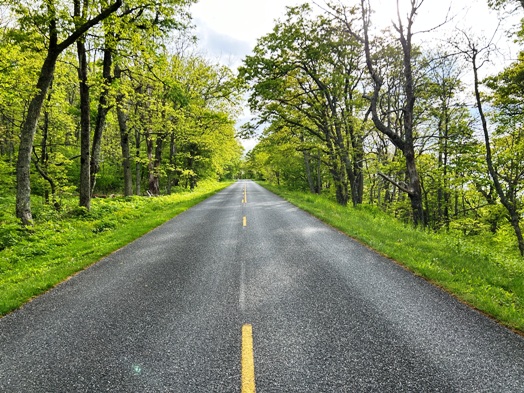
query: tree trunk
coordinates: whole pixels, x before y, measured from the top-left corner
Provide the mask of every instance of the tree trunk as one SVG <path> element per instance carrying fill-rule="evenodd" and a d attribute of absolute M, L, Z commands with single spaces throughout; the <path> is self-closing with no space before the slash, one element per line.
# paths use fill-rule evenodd
<path fill-rule="evenodd" d="M 344 175 L 341 172 L 341 165 L 333 165 L 330 169 L 335 186 L 336 198 L 337 203 L 343 206 L 347 206 L 349 200 L 348 185 L 347 181 L 344 179 Z"/>
<path fill-rule="evenodd" d="M 352 143 L 354 152 L 353 153 L 353 169 L 354 177 L 352 181 L 351 189 L 352 193 L 352 201 L 354 206 L 358 205 L 363 203 L 364 185 L 364 176 L 363 172 L 364 168 L 364 155 L 363 142 L 361 137 L 355 136 Z"/>
<path fill-rule="evenodd" d="M 510 218 L 510 221 L 515 233 L 517 240 L 518 246 L 520 253 L 521 256 L 524 256 L 524 240 L 522 232 L 520 225 L 520 216 L 515 210 Z"/>
<path fill-rule="evenodd" d="M 520 253 L 524 258 L 524 241 L 520 224 L 521 217 L 517 207 L 516 195 L 512 195 L 509 190 L 507 195 L 501 186 L 499 175 L 494 166 L 493 161 L 490 137 L 486 117 L 484 113 L 479 85 L 480 85 L 478 74 L 477 58 L 478 52 L 475 48 L 471 48 L 473 53 L 471 58 L 474 76 L 474 84 L 477 107 L 481 120 L 485 143 L 486 149 L 486 160 L 488 168 L 488 171 L 493 181 L 496 192 L 502 204 L 508 213 L 509 220 L 514 230 L 517 240 Z M 512 188 L 510 183 L 510 189 Z"/>
<path fill-rule="evenodd" d="M 156 168 L 156 161 L 154 145 L 153 139 L 149 132 L 149 134 L 146 138 L 146 142 L 148 161 L 148 178 L 149 176 L 148 185 L 148 191 L 151 195 L 155 195 L 155 196 L 159 195 L 159 181 Z"/>
<path fill-rule="evenodd" d="M 117 116 L 120 133 L 120 141 L 122 153 L 122 161 L 124 184 L 124 196 L 127 197 L 133 195 L 133 188 L 131 164 L 131 157 L 129 131 L 127 125 L 128 116 L 124 110 L 124 95 L 119 93 L 116 97 L 116 104 Z M 114 75 L 114 79 L 121 79 L 121 70 L 117 63 L 115 67 Z"/>
<path fill-rule="evenodd" d="M 78 73 L 80 89 L 80 138 L 81 156 L 80 160 L 81 164 L 80 173 L 80 185 L 79 189 L 80 195 L 79 205 L 90 211 L 91 190 L 90 183 L 91 179 L 90 174 L 90 110 L 89 87 L 87 79 L 87 58 L 84 40 L 80 39 L 77 43 L 77 51 L 79 63 Z"/>
<path fill-rule="evenodd" d="M 157 195 L 161 194 L 160 193 L 160 169 L 162 161 L 162 154 L 163 144 L 165 136 L 163 135 L 158 135 L 156 139 L 155 153 L 154 162 L 154 172 L 153 172 L 155 180 L 155 187 L 157 191 Z"/>
<path fill-rule="evenodd" d="M 58 211 L 62 208 L 61 207 L 60 203 L 56 200 L 56 185 L 54 181 L 40 166 L 38 162 L 38 156 L 34 162 L 36 168 L 39 173 L 49 184 L 51 191 L 51 195 L 54 208 Z M 47 193 L 46 195 L 46 203 L 50 202 L 48 201 L 49 197 Z"/>
<path fill-rule="evenodd" d="M 189 149 L 189 156 L 187 162 L 187 167 L 189 171 L 188 177 L 186 183 L 186 189 L 189 184 L 189 187 L 191 191 L 195 188 L 196 184 L 196 180 L 195 161 L 194 157 L 198 156 L 197 155 L 197 153 L 191 146 Z M 279 180 L 279 176 L 277 172 L 277 179 L 278 185 L 280 185 Z"/>
<path fill-rule="evenodd" d="M 171 132 L 170 138 L 169 153 L 169 161 L 170 167 L 168 172 L 167 187 L 167 195 L 171 194 L 171 192 L 173 184 L 173 178 L 176 171 L 176 159 L 175 161 L 176 156 L 176 152 L 175 133 Z"/>
<path fill-rule="evenodd" d="M 112 64 L 112 50 L 107 47 L 104 49 L 103 66 L 103 87 L 99 98 L 97 116 L 93 137 L 91 159 L 90 163 L 91 177 L 91 188 L 93 193 L 96 183 L 96 176 L 100 169 L 100 157 L 102 137 L 106 122 L 107 115 L 109 111 L 108 100 L 110 85 L 112 82 L 111 70 Z"/>
<path fill-rule="evenodd" d="M 140 159 L 141 140 L 141 136 L 139 131 L 138 128 L 135 132 L 135 149 L 136 153 L 135 170 L 135 174 L 136 180 L 135 178 L 136 190 L 136 195 L 141 195 L 142 170 L 142 167 Z"/>
<path fill-rule="evenodd" d="M 313 193 L 316 193 L 314 181 L 312 175 L 310 161 L 310 156 L 309 152 L 305 151 L 303 153 L 306 176 L 310 192 Z"/>
<path fill-rule="evenodd" d="M 48 157 L 49 159 L 48 150 L 49 126 L 50 122 L 49 110 L 48 106 L 44 112 L 44 119 L 42 129 L 42 139 L 40 144 L 41 152 L 40 159 L 36 158 L 35 166 L 36 166 L 39 173 L 46 179 L 47 173 L 43 170 L 38 170 L 38 161 L 40 161 L 41 168 L 47 169 Z M 51 189 L 51 193 L 53 197 L 53 201 L 54 203 L 55 189 L 55 185 L 53 180 L 49 181 Z M 45 203 L 48 204 L 49 202 L 49 191 L 46 189 L 44 192 Z M 47 96 L 47 104 L 49 104 L 52 98 L 51 92 Z M 52 89 L 52 85 L 50 85 L 50 92 Z M 45 173 L 45 177 L 43 173 Z"/>
<path fill-rule="evenodd" d="M 335 187 L 336 193 L 336 202 L 342 206 L 347 206 L 349 199 L 349 185 L 345 168 L 344 164 L 340 162 L 340 157 L 334 157 L 332 162 L 331 172 L 333 179 Z"/>
<path fill-rule="evenodd" d="M 336 197 L 337 203 L 341 205 L 342 206 L 347 206 L 349 199 L 346 187 L 343 186 L 345 185 L 339 182 L 335 184 L 336 190 Z"/>
<path fill-rule="evenodd" d="M 16 214 L 17 218 L 21 219 L 23 225 L 32 225 L 33 221 L 32 216 L 30 200 L 30 168 L 33 143 L 37 125 L 45 98 L 52 81 L 59 52 L 53 51 L 51 47 L 42 66 L 36 88 L 37 92 L 30 102 L 25 120 L 22 127 L 17 162 L 17 184 L 16 207 Z"/>
<path fill-rule="evenodd" d="M 416 166 L 415 155 L 414 150 L 411 145 L 404 153 L 409 184 L 409 191 L 408 195 L 410 199 L 414 225 L 416 226 L 425 224 L 423 205 L 422 190 L 419 175 Z"/>
<path fill-rule="evenodd" d="M 321 194 L 322 190 L 322 166 L 321 153 L 319 150 L 318 156 L 317 177 L 317 181 L 316 190 L 317 194 Z"/>
<path fill-rule="evenodd" d="M 119 95 L 117 98 L 117 115 L 120 133 L 120 141 L 122 153 L 122 162 L 124 182 L 124 196 L 129 196 L 133 195 L 131 163 L 131 155 L 130 150 L 129 135 L 127 127 L 127 117 L 125 113 L 122 108 L 123 95 Z"/>
<path fill-rule="evenodd" d="M 380 100 L 383 81 L 382 77 L 378 74 L 373 64 L 368 31 L 369 27 L 370 10 L 366 7 L 365 0 L 361 0 L 362 16 L 364 22 L 364 48 L 366 60 L 366 65 L 373 82 L 373 94 L 370 98 L 372 119 L 375 126 L 379 131 L 388 137 L 395 147 L 401 150 L 405 159 L 409 185 L 400 189 L 408 194 L 411 202 L 412 218 L 415 226 L 425 224 L 421 186 L 415 158 L 413 129 L 414 125 L 414 108 L 416 99 L 412 67 L 412 26 L 419 7 L 422 3 L 411 2 L 411 11 L 408 16 L 406 30 L 400 18 L 400 12 L 398 12 L 399 21 L 395 28 L 399 34 L 399 41 L 402 47 L 403 59 L 403 91 L 405 98 L 402 110 L 402 116 L 404 136 L 400 135 L 392 129 L 380 117 L 378 108 Z M 397 10 L 400 5 L 397 0 Z M 398 188 L 398 183 L 394 183 Z"/>

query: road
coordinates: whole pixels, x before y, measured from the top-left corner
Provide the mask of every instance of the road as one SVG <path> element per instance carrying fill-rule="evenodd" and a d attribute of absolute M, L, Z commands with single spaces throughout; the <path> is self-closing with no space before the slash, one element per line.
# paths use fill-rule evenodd
<path fill-rule="evenodd" d="M 244 383 L 244 393 L 259 392 L 524 392 L 524 339 L 504 328 L 395 264 L 315 219 L 252 182 L 240 181 L 153 231 L 0 320 L 0 392 L 240 392 Z"/>

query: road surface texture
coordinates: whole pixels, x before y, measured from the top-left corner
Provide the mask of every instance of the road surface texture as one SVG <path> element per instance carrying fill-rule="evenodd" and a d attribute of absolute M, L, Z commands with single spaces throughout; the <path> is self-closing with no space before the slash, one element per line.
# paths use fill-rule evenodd
<path fill-rule="evenodd" d="M 318 221 L 252 182 L 240 181 L 120 250 L 17 311 L 0 320 L 0 392 L 240 392 L 244 369 L 240 367 L 244 326 L 251 328 L 256 392 L 524 392 L 524 339 L 504 328 L 402 268 Z M 243 392 L 255 391 L 253 386 Z"/>

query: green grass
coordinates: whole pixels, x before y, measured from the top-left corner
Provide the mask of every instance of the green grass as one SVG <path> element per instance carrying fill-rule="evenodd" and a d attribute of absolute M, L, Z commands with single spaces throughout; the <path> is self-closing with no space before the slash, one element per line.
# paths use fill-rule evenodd
<path fill-rule="evenodd" d="M 402 223 L 373 206 L 343 207 L 326 197 L 289 190 L 262 182 L 262 185 L 290 202 L 350 236 L 406 267 L 416 274 L 443 288 L 464 302 L 476 308 L 516 331 L 524 332 L 524 259 L 519 256 L 517 252 L 482 238 L 466 237 L 459 232 L 449 233 L 436 233 L 419 230 Z"/>
<path fill-rule="evenodd" d="M 13 216 L 14 204 L 14 197 L 0 197 L 0 315 L 4 315 L 22 305 L 33 297 L 41 294 L 81 270 L 91 265 L 105 256 L 120 248 L 222 189 L 232 183 L 203 182 L 194 192 L 183 191 L 172 195 L 152 198 L 144 197 L 93 199 L 90 213 L 76 206 L 77 199 L 66 200 L 62 212 L 56 212 L 49 206 L 33 201 L 33 211 L 36 226 L 23 230 Z"/>

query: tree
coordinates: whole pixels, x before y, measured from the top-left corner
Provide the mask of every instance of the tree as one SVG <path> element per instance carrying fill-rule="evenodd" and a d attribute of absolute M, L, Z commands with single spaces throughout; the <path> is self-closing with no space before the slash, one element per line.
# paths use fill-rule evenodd
<path fill-rule="evenodd" d="M 85 36 L 80 36 L 76 42 L 78 61 L 78 74 L 80 97 L 80 168 L 79 205 L 90 211 L 91 189 L 90 160 L 90 145 L 91 135 L 90 90 L 88 80 L 88 65 Z M 86 20 L 89 12 L 87 0 L 74 0 L 74 11 L 75 23 L 77 28 Z"/>
<path fill-rule="evenodd" d="M 365 111 L 359 90 L 362 73 L 361 45 L 344 31 L 341 25 L 334 26 L 335 21 L 329 20 L 321 16 L 314 19 L 310 17 L 311 10 L 307 5 L 288 9 L 285 21 L 277 23 L 273 32 L 260 39 L 252 56 L 247 57 L 240 71 L 242 77 L 254 88 L 250 101 L 252 109 L 259 112 L 259 124 L 278 122 L 285 124 L 289 130 L 301 130 L 322 143 L 329 157 L 328 163 L 335 187 L 337 202 L 345 206 L 350 199 L 355 205 L 362 202 L 363 184 L 362 168 L 363 164 L 363 138 L 362 126 Z"/>
<path fill-rule="evenodd" d="M 115 0 L 115 2 L 100 10 L 96 16 L 74 27 L 72 31 L 60 31 L 61 26 L 69 21 L 60 20 L 66 13 L 62 12 L 56 2 L 50 1 L 45 3 L 42 14 L 37 16 L 38 20 L 43 20 L 47 28 L 48 37 L 46 42 L 47 50 L 46 56 L 40 70 L 36 87 L 36 93 L 30 102 L 22 129 L 17 164 L 17 189 L 16 214 L 24 226 L 32 224 L 32 217 L 30 201 L 30 171 L 31 157 L 34 137 L 44 101 L 53 78 L 57 61 L 60 54 L 73 44 L 91 28 L 120 8 L 123 0 Z M 20 4 L 17 11 L 26 17 L 24 23 L 30 23 L 28 8 Z M 60 35 L 65 33 L 66 38 L 60 41 Z"/>
<path fill-rule="evenodd" d="M 402 57 L 403 75 L 402 73 L 403 102 L 401 110 L 402 116 L 402 133 L 398 132 L 389 125 L 389 112 L 381 111 L 380 103 L 384 94 L 383 88 L 384 78 L 376 66 L 372 51 L 372 43 L 370 39 L 371 15 L 370 1 L 361 0 L 361 7 L 363 26 L 363 37 L 356 33 L 348 22 L 349 18 L 345 18 L 347 29 L 363 41 L 367 69 L 371 78 L 373 87 L 372 95 L 368 96 L 371 106 L 371 114 L 373 122 L 378 130 L 388 137 L 393 144 L 402 152 L 404 156 L 407 176 L 407 185 L 389 178 L 385 178 L 401 190 L 407 193 L 411 202 L 413 221 L 415 225 L 425 225 L 421 183 L 416 161 L 415 142 L 415 105 L 417 98 L 417 92 L 415 84 L 413 66 L 413 27 L 416 15 L 425 0 L 410 0 L 410 8 L 405 21 L 401 18 L 399 1 L 397 0 L 397 20 L 394 26 L 398 36 Z"/>
<path fill-rule="evenodd" d="M 429 154 L 433 157 L 426 159 L 425 163 L 426 169 L 420 172 L 424 183 L 423 189 L 426 217 L 429 225 L 438 228 L 444 225 L 449 228 L 452 211 L 452 201 L 453 193 L 458 191 L 464 181 L 459 172 L 464 173 L 464 163 L 475 142 L 472 129 L 473 120 L 466 105 L 459 99 L 465 89 L 462 79 L 464 72 L 464 66 L 458 57 L 441 50 L 437 50 L 428 57 L 428 63 L 424 70 L 422 79 L 420 83 L 423 87 L 419 102 L 423 109 L 422 123 L 419 127 L 419 139 L 424 141 L 420 154 Z"/>
<path fill-rule="evenodd" d="M 486 129 L 486 120 L 483 120 L 483 126 L 486 149 L 486 158 L 490 174 L 501 202 L 508 212 L 509 220 L 514 230 L 521 255 L 524 256 L 524 239 L 522 234 L 521 219 L 523 213 L 522 192 L 524 188 L 524 77 L 524 53 L 521 52 L 517 60 L 498 75 L 487 80 L 486 84 L 493 92 L 492 103 L 498 111 L 493 117 L 498 126 L 493 141 L 493 147 Z M 475 70 L 478 66 L 477 55 L 473 47 L 470 58 L 474 72 L 477 103 L 481 117 L 485 117 L 482 110 L 481 96 L 479 92 L 479 83 L 477 74 Z"/>
<path fill-rule="evenodd" d="M 158 58 L 158 54 L 163 52 L 163 44 L 162 39 L 176 31 L 183 33 L 188 28 L 189 16 L 183 11 L 195 0 L 168 0 L 160 3 L 156 1 L 141 1 L 128 8 L 122 15 L 114 15 L 103 22 L 103 40 L 100 44 L 102 53 L 102 65 L 101 86 L 94 132 L 91 157 L 91 182 L 94 189 L 99 168 L 101 141 L 109 111 L 116 101 L 121 134 L 125 188 L 125 194 L 129 194 L 132 189 L 129 156 L 129 136 L 127 130 L 127 117 L 122 102 L 124 95 L 120 92 L 113 93 L 112 86 L 122 76 L 122 69 L 126 67 L 126 61 L 133 59 L 141 64 L 150 73 L 150 77 L 158 79 L 152 71 Z"/>
<path fill-rule="evenodd" d="M 172 60 L 174 64 L 175 78 L 179 81 L 181 89 L 188 100 L 188 104 L 180 109 L 175 127 L 177 140 L 176 144 L 180 160 L 169 160 L 178 167 L 178 173 L 184 177 L 190 188 L 195 187 L 199 179 L 215 173 L 220 176 L 224 174 L 225 167 L 239 159 L 241 155 L 241 147 L 235 137 L 234 122 L 231 118 L 239 113 L 240 105 L 240 87 L 236 78 L 227 67 L 213 65 L 197 57 L 191 56 L 186 59 L 174 56 Z"/>
<path fill-rule="evenodd" d="M 492 78 L 489 84 L 496 92 L 494 101 L 502 111 L 499 117 L 503 130 L 510 130 L 510 133 L 493 142 L 488 122 L 488 117 L 484 108 L 485 101 L 481 89 L 481 80 L 478 72 L 486 62 L 486 58 L 493 48 L 491 41 L 481 48 L 469 35 L 462 33 L 465 40 L 464 48 L 458 44 L 454 44 L 469 62 L 473 76 L 475 99 L 480 119 L 485 148 L 486 165 L 496 193 L 507 213 L 507 218 L 513 228 L 517 241 L 520 254 L 524 257 L 524 239 L 521 226 L 522 206 L 520 198 L 520 193 L 523 188 L 524 170 L 522 163 L 522 153 L 521 117 L 513 118 L 515 114 L 521 113 L 522 91 L 522 54 L 519 60 L 496 78 Z M 496 151 L 499 150 L 501 154 L 497 158 Z M 499 86 L 499 82 L 505 82 Z"/>

